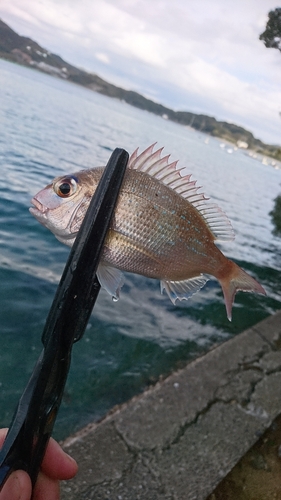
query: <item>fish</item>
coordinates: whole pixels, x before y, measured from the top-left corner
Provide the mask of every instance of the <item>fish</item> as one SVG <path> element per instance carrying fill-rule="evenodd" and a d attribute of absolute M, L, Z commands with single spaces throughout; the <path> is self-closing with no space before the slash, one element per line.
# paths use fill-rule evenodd
<path fill-rule="evenodd" d="M 266 294 L 264 288 L 252 277 L 235 263 L 224 255 L 217 245 L 217 241 L 230 241 L 234 239 L 234 232 L 231 224 L 224 212 L 205 195 L 192 177 L 183 173 L 184 167 L 178 168 L 178 161 L 170 161 L 170 155 L 163 155 L 163 148 L 155 149 L 156 142 L 141 152 L 137 148 L 130 157 L 108 232 L 105 241 L 100 262 L 97 271 L 97 277 L 102 287 L 111 295 L 114 300 L 118 300 L 124 280 L 123 272 L 129 272 L 160 280 L 161 294 L 165 290 L 172 302 L 187 299 L 202 288 L 211 276 L 217 279 L 222 288 L 228 320 L 232 319 L 232 307 L 235 295 L 238 290 Z M 71 247 L 74 242 L 92 197 L 102 176 L 105 167 L 96 167 L 57 177 L 49 184 L 32 198 L 30 212 L 36 219 L 53 233 L 59 241 Z"/>

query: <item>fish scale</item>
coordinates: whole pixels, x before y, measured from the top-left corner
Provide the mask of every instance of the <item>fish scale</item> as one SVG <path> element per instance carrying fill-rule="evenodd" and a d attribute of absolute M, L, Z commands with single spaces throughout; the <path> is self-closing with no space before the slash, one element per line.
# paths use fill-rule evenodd
<path fill-rule="evenodd" d="M 193 260 L 192 255 L 188 256 L 190 244 L 198 247 L 202 245 L 197 236 L 199 229 L 196 224 L 200 223 L 201 216 L 195 208 L 188 202 L 176 195 L 172 189 L 164 185 L 159 186 L 159 182 L 145 174 L 141 173 L 136 177 L 134 170 L 126 173 L 125 187 L 120 192 L 117 208 L 112 226 L 115 231 L 128 237 L 128 246 L 131 239 L 143 245 L 148 249 L 162 255 L 161 267 L 156 275 L 151 277 L 160 279 L 165 265 L 164 258 L 168 258 L 169 266 L 176 253 L 181 258 Z M 201 226 L 201 236 L 214 240 L 214 236 L 205 224 Z M 136 191 L 135 187 L 136 183 L 142 185 L 135 200 L 132 193 Z M 139 217 L 138 207 L 142 207 L 142 217 Z M 186 233 L 192 233 L 191 227 L 196 236 L 190 235 L 186 238 Z M 175 247 L 171 256 L 171 246 Z M 195 253 L 199 254 L 199 248 L 197 248 Z M 181 268 L 184 264 L 182 261 Z"/>
<path fill-rule="evenodd" d="M 172 301 L 187 299 L 204 285 L 210 275 L 218 279 L 223 291 L 228 318 L 231 319 L 232 306 L 237 290 L 265 293 L 264 289 L 258 282 L 225 256 L 216 245 L 216 240 L 233 240 L 233 230 L 226 216 L 217 205 L 210 203 L 189 175 L 181 175 L 182 169 L 177 169 L 177 162 L 169 162 L 169 155 L 162 157 L 162 148 L 155 151 L 153 145 L 139 154 L 137 149 L 131 156 L 119 195 L 111 225 L 105 241 L 104 250 L 97 274 L 100 283 L 114 298 L 118 298 L 124 280 L 122 271 L 132 272 L 160 280 L 161 291 L 165 290 Z M 54 179 L 53 183 L 42 190 L 32 199 L 33 207 L 29 210 L 40 222 L 51 230 L 60 241 L 72 246 L 91 199 L 105 167 L 97 167 Z"/>

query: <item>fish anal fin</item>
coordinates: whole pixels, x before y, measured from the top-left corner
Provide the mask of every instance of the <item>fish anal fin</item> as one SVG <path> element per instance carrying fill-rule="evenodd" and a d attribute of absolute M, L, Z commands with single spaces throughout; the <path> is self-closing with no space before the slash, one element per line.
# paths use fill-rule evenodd
<path fill-rule="evenodd" d="M 203 275 L 198 275 L 200 276 L 193 277 L 189 279 L 181 281 L 175 281 L 163 280 L 160 282 L 161 292 L 165 289 L 169 297 L 174 305 L 177 299 L 182 300 L 186 300 L 188 299 L 202 288 L 209 279 Z"/>
<path fill-rule="evenodd" d="M 112 297 L 115 301 L 119 299 L 120 291 L 124 283 L 124 276 L 122 272 L 118 269 L 105 263 L 106 262 L 100 262 L 97 271 L 97 277 L 100 283 L 101 287 L 105 289 Z"/>

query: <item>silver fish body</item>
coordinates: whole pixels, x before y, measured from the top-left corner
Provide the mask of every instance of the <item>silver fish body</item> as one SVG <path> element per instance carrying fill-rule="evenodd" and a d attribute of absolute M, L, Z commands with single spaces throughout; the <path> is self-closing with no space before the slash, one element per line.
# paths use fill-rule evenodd
<path fill-rule="evenodd" d="M 195 277 L 202 273 L 215 274 L 219 261 L 224 266 L 224 257 L 219 250 L 213 243 L 214 237 L 208 226 L 202 223 L 202 217 L 198 211 L 191 206 L 171 189 L 146 173 L 128 169 L 123 187 L 121 191 L 109 234 L 105 243 L 104 258 L 112 265 L 127 271 L 162 280 L 180 281 Z"/>
<path fill-rule="evenodd" d="M 230 320 L 233 300 L 237 290 L 253 291 L 265 293 L 261 285 L 233 262 L 225 257 L 214 242 L 219 239 L 226 240 L 233 239 L 233 231 L 230 223 L 225 215 L 216 205 L 207 203 L 204 195 L 198 192 L 195 182 L 190 180 L 190 176 L 181 176 L 174 163 L 169 163 L 169 156 L 161 157 L 162 150 L 153 151 L 153 145 L 138 156 L 137 151 L 132 155 L 123 182 L 110 228 L 106 238 L 102 259 L 98 272 L 98 279 L 111 295 L 117 297 L 124 280 L 120 271 L 126 271 L 161 280 L 161 290 L 165 289 L 172 301 L 185 299 L 200 289 L 207 280 L 207 275 L 212 275 L 218 279 L 223 289 L 228 316 Z M 105 167 L 98 167 L 70 175 L 57 178 L 33 198 L 31 212 L 40 222 L 51 230 L 61 242 L 72 246 L 91 199 Z"/>

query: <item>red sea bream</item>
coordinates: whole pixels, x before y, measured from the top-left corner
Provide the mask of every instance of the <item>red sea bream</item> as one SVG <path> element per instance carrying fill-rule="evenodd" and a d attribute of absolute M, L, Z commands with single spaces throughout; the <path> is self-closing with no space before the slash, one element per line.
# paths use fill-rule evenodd
<path fill-rule="evenodd" d="M 209 274 L 214 276 L 222 286 L 228 318 L 231 320 L 232 306 L 235 294 L 239 290 L 266 293 L 261 285 L 232 261 L 226 258 L 214 242 L 221 240 L 230 240 L 234 238 L 232 226 L 226 216 L 216 204 L 209 203 L 189 175 L 182 176 L 176 162 L 169 163 L 169 156 L 162 156 L 162 148 L 155 151 L 154 144 L 140 154 L 136 151 L 131 155 L 120 192 L 112 221 L 105 243 L 102 257 L 97 274 L 100 283 L 113 297 L 118 298 L 120 289 L 123 283 L 122 270 L 161 280 L 161 291 L 165 290 L 172 301 L 186 299 L 203 287 Z M 93 194 L 104 171 L 104 167 L 96 167 L 69 175 L 58 177 L 35 196 L 32 200 L 33 207 L 29 210 L 42 224 L 52 231 L 59 241 L 69 246 L 73 244 Z"/>

